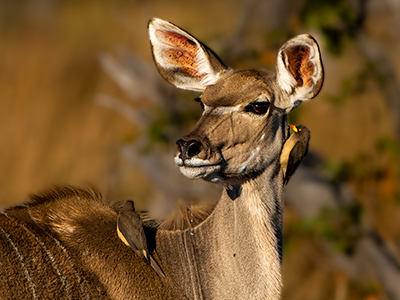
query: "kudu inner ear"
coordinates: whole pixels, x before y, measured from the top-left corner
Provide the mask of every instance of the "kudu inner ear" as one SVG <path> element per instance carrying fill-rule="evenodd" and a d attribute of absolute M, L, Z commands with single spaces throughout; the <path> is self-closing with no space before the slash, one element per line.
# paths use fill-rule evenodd
<path fill-rule="evenodd" d="M 159 72 L 166 81 L 179 88 L 197 91 L 204 91 L 207 85 L 211 85 L 218 81 L 223 71 L 227 69 L 217 56 L 208 48 L 192 36 L 183 30 L 169 22 L 155 18 L 149 22 L 149 34 L 152 47 L 153 57 Z"/>
<path fill-rule="evenodd" d="M 282 46 L 278 54 L 277 61 L 277 80 L 279 85 L 283 91 L 289 94 L 289 103 L 282 104 L 289 108 L 293 107 L 296 101 L 303 101 L 308 100 L 316 96 L 321 89 L 323 83 L 324 75 L 323 68 L 320 55 L 320 51 L 317 43 L 314 38 L 309 35 L 305 34 L 291 39 Z"/>

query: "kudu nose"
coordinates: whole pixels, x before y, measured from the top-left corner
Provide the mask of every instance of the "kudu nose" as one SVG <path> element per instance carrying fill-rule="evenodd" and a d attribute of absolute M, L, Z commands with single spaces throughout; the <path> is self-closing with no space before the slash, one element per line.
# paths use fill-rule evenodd
<path fill-rule="evenodd" d="M 201 151 L 202 144 L 198 141 L 193 139 L 193 140 L 186 141 L 182 139 L 177 140 L 176 142 L 179 147 L 181 152 L 179 156 L 182 160 L 189 159 L 199 154 Z"/>

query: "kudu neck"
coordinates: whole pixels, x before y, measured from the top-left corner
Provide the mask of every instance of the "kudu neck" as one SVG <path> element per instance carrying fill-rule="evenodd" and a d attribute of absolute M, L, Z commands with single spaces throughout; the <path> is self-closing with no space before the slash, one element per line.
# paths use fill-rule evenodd
<path fill-rule="evenodd" d="M 239 184 L 233 185 L 224 189 L 222 196 L 220 201 L 224 201 L 243 202 L 248 209 L 265 223 L 267 228 L 273 231 L 276 238 L 277 249 L 281 260 L 282 255 L 281 251 L 282 241 L 283 213 L 284 206 L 283 177 L 281 169 L 279 166 L 279 162 L 277 159 L 261 173 Z"/>
<path fill-rule="evenodd" d="M 277 164 L 273 163 L 265 171 L 255 178 L 224 189 L 221 198 L 213 211 L 202 223 L 193 228 L 181 231 L 159 231 L 157 239 L 157 251 L 166 271 L 177 285 L 181 287 L 181 292 L 192 299 L 277 299 L 280 292 L 281 281 L 280 276 L 283 204 L 282 177 Z M 166 248 L 180 256 L 169 256 Z"/>
<path fill-rule="evenodd" d="M 233 181 L 227 184 L 223 184 L 224 188 L 222 198 L 226 197 L 233 201 L 239 198 L 247 197 L 252 196 L 259 197 L 268 207 L 270 202 L 272 199 L 281 200 L 283 197 L 283 177 L 280 169 L 278 160 L 276 160 L 262 172 L 261 172 L 248 178 L 240 180 Z"/>

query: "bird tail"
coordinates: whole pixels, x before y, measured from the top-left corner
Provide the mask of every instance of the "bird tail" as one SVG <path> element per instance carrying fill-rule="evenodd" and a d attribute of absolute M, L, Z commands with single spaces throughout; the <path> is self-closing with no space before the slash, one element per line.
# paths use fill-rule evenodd
<path fill-rule="evenodd" d="M 153 258 L 154 257 L 149 256 L 150 265 L 160 277 L 165 278 L 165 274 L 164 273 L 158 264 Z"/>

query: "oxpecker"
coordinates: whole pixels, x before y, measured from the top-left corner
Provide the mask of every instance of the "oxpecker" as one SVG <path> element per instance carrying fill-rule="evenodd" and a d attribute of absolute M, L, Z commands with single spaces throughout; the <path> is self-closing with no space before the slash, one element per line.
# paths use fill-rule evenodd
<path fill-rule="evenodd" d="M 164 273 L 163 272 L 155 260 L 151 256 L 148 249 L 146 236 L 144 230 L 143 224 L 140 216 L 135 210 L 133 201 L 128 200 L 124 205 L 120 211 L 118 216 L 117 225 L 117 232 L 119 237 L 126 245 L 130 246 L 139 257 L 142 258 L 145 263 L 150 265 L 157 273 L 159 276 L 164 277 Z"/>
<path fill-rule="evenodd" d="M 284 184 L 287 184 L 291 176 L 292 176 L 302 160 L 307 154 L 310 136 L 310 132 L 305 126 L 301 125 L 297 126 L 293 125 L 289 125 L 293 131 L 293 132 L 285 143 L 282 150 L 280 158 L 280 162 L 283 170 Z"/>

